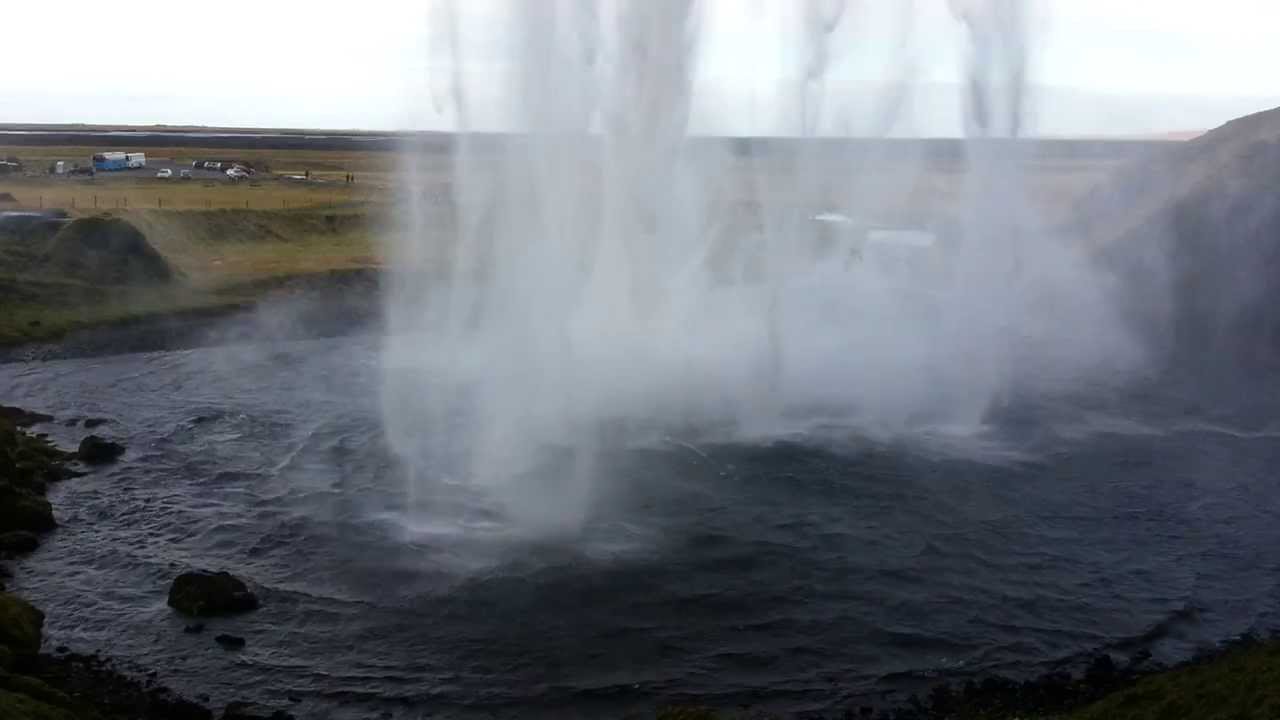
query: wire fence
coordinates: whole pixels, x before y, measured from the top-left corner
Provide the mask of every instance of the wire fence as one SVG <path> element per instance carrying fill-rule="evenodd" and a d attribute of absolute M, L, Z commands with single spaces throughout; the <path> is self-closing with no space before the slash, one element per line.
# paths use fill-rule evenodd
<path fill-rule="evenodd" d="M 76 193 L 54 192 L 11 192 L 18 207 L 33 209 L 60 209 L 86 211 L 97 210 L 159 209 L 164 210 L 203 210 L 226 209 L 259 210 L 321 209 L 373 202 L 378 197 L 371 193 L 353 193 L 316 195 L 301 193 L 255 192 L 233 193 L 224 191 L 214 194 L 183 192 L 161 193 L 134 192 Z"/>

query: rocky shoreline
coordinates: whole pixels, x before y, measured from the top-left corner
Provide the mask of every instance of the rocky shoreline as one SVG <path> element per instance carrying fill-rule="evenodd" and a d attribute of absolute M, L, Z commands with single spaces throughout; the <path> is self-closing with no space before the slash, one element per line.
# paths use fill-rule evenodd
<path fill-rule="evenodd" d="M 156 672 L 120 667 L 101 655 L 73 653 L 62 647 L 42 648 L 44 613 L 4 588 L 9 562 L 34 550 L 57 523 L 45 494 L 52 483 L 72 482 L 96 465 L 113 462 L 124 446 L 89 434 L 76 452 L 61 451 L 31 427 L 58 421 L 50 415 L 0 405 L 0 559 L 0 692 L 0 720 L 214 720 L 289 720 L 289 710 L 231 701 L 216 715 L 205 696 L 190 699 L 155 682 Z M 1157 666 L 1142 652 L 1120 666 L 1105 652 L 1083 662 L 1083 673 L 1053 672 L 1025 682 L 996 676 L 957 685 L 937 685 L 925 697 L 913 697 L 895 707 L 856 705 L 837 717 L 888 720 L 1000 720 L 1015 718 L 1191 717 L 1184 714 L 1160 715 L 1095 713 L 1092 708 L 1123 704 L 1129 711 L 1181 703 L 1177 688 L 1198 682 L 1209 687 L 1200 694 L 1219 692 L 1233 695 L 1216 703 L 1227 715 L 1199 713 L 1196 717 L 1270 718 L 1266 697 L 1249 698 L 1252 686 L 1239 690 L 1230 687 L 1230 678 L 1257 673 L 1274 673 L 1280 680 L 1280 640 L 1249 637 L 1236 638 L 1219 648 L 1173 668 Z M 179 574 L 169 590 L 168 605 L 194 621 L 183 631 L 197 634 L 205 629 L 200 619 L 255 610 L 260 602 L 246 583 L 226 573 L 195 570 Z M 738 717 L 769 718 L 758 713 L 724 714 L 712 709 L 685 706 L 658 711 L 659 720 L 707 720 Z M 221 634 L 211 640 L 228 649 L 243 647 L 244 639 Z M 1258 706 L 1256 713 L 1239 714 L 1239 703 Z M 91 419 L 75 423 L 88 431 L 94 423 Z M 1274 709 L 1280 710 L 1279 685 Z"/>
<path fill-rule="evenodd" d="M 113 462 L 124 449 L 122 445 L 90 434 L 75 453 L 56 448 L 41 435 L 28 432 L 31 426 L 54 421 L 53 416 L 0 405 L 0 556 L 7 564 L 0 564 L 0 720 L 214 720 L 288 720 L 294 716 L 283 710 L 266 708 L 243 702 L 230 702 L 218 716 L 205 704 L 187 698 L 155 682 L 156 672 L 128 673 L 100 655 L 71 653 L 63 647 L 42 651 L 44 612 L 9 591 L 2 580 L 10 576 L 7 562 L 36 550 L 43 535 L 58 526 L 46 496 L 50 484 L 72 480 L 87 473 L 74 466 L 86 467 Z M 179 577 L 180 602 L 169 601 L 179 611 L 198 616 L 254 609 L 258 602 L 241 581 L 224 574 L 192 572 Z"/>

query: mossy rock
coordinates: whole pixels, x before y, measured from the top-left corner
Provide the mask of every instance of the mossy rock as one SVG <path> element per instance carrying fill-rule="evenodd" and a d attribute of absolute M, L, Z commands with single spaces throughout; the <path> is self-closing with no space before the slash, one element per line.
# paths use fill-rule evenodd
<path fill-rule="evenodd" d="M 56 525 L 51 504 L 45 499 L 29 491 L 11 484 L 0 483 L 0 532 L 21 531 L 40 533 L 54 529 Z"/>
<path fill-rule="evenodd" d="M 0 673 L 0 690 L 21 694 L 40 702 L 69 711 L 75 711 L 77 707 L 76 703 L 64 693 L 48 685 L 41 680 L 30 676 L 5 673 Z"/>
<path fill-rule="evenodd" d="M 182 573 L 173 581 L 168 596 L 168 605 L 186 615 L 204 617 L 247 612 L 258 608 L 259 600 L 243 581 L 227 572 L 214 572 L 199 570 Z"/>
<path fill-rule="evenodd" d="M 61 464 L 71 456 L 58 449 L 44 439 L 30 435 L 5 418 L 0 416 L 0 483 L 40 496 L 45 493 L 47 482 L 59 480 L 69 473 Z"/>
<path fill-rule="evenodd" d="M 83 720 L 83 718 L 67 710 L 40 701 L 26 695 L 5 690 L 0 690 L 0 720 Z"/>
<path fill-rule="evenodd" d="M 79 446 L 77 456 L 82 462 L 93 465 L 109 463 L 114 461 L 126 452 L 125 446 L 117 442 L 108 440 L 96 435 L 89 435 L 82 440 Z"/>
<path fill-rule="evenodd" d="M 1252 642 L 1227 651 L 1218 657 L 1147 677 L 1132 687 L 1112 694 L 1092 705 L 1068 716 L 1072 720 L 1165 720 L 1175 718 L 1194 718 L 1198 720 L 1274 720 L 1280 716 L 1280 641 Z"/>
<path fill-rule="evenodd" d="M 17 657 L 36 655 L 41 645 L 44 615 L 41 611 L 17 596 L 9 593 L 0 593 L 0 645 L 7 647 Z"/>

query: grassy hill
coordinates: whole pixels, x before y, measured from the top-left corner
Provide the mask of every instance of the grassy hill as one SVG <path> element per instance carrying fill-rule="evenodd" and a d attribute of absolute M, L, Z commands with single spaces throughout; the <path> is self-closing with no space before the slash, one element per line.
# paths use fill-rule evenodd
<path fill-rule="evenodd" d="M 378 215 L 365 208 L 350 208 L 343 211 L 143 210 L 116 211 L 23 230 L 0 230 L 0 293 L 5 298 L 0 320 L 0 345 L 54 338 L 78 328 L 145 316 L 201 309 L 231 308 L 254 301 L 280 282 L 305 276 L 379 266 L 376 242 Z M 89 251 L 89 246 L 130 235 L 132 229 L 137 236 L 125 251 L 118 245 L 107 251 L 120 262 L 90 268 L 86 263 L 103 254 Z M 134 264 L 151 268 L 142 274 L 129 270 Z"/>
<path fill-rule="evenodd" d="M 1150 344 L 1177 369 L 1218 378 L 1280 369 L 1280 315 L 1272 309 L 1280 293 L 1280 154 L 1280 108 L 1237 119 L 1181 146 L 1180 150 L 1121 170 L 1087 197 L 1076 210 L 1081 232 L 1097 246 L 1103 258 L 1124 280 L 1123 302 L 1135 326 L 1146 335 Z"/>

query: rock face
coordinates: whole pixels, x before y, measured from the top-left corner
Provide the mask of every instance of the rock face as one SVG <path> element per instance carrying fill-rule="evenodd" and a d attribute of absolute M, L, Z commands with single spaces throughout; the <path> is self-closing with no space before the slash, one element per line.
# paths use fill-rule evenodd
<path fill-rule="evenodd" d="M 0 646 L 7 647 L 14 656 L 21 657 L 34 656 L 39 650 L 42 638 L 42 631 L 44 616 L 42 612 L 22 599 L 7 593 L 0 593 Z"/>
<path fill-rule="evenodd" d="M 112 462 L 125 453 L 125 448 L 122 444 L 102 438 L 96 435 L 89 435 L 82 440 L 79 446 L 77 455 L 80 460 L 88 464 L 103 464 Z"/>
<path fill-rule="evenodd" d="M 224 615 L 250 611 L 259 607 L 259 600 L 243 581 L 226 572 L 193 571 L 180 574 L 172 583 L 168 596 L 168 605 L 187 615 L 201 617 Z"/>

